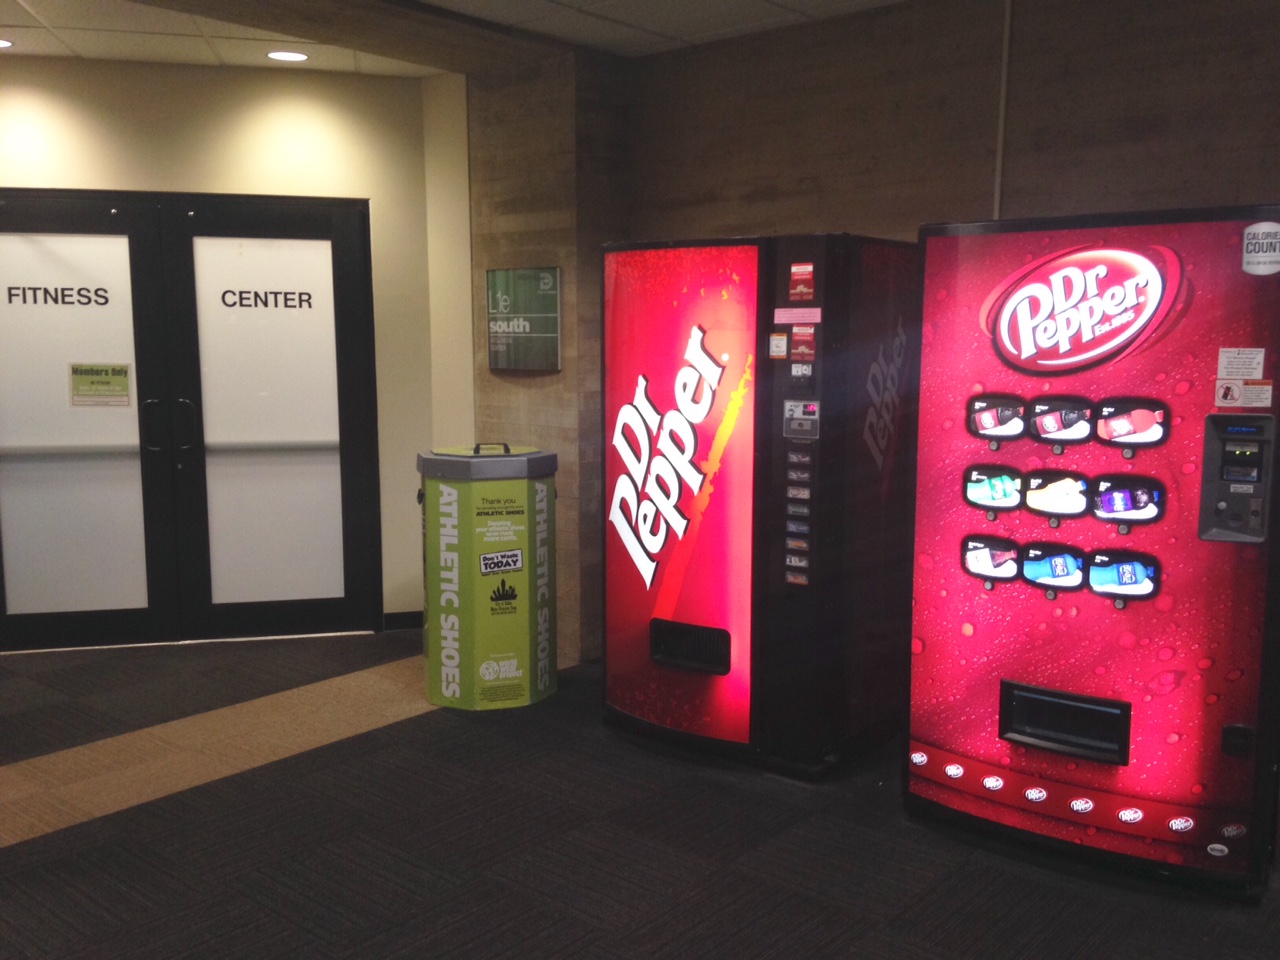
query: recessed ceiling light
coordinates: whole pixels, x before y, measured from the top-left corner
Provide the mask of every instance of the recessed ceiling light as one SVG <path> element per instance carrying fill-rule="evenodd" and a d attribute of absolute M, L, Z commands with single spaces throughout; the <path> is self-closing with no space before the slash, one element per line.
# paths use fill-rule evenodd
<path fill-rule="evenodd" d="M 276 51 L 268 53 L 267 57 L 279 61 L 296 62 L 306 61 L 308 57 L 306 54 L 288 51 Z"/>
<path fill-rule="evenodd" d="M 7 40 L 0 39 L 0 48 L 8 48 L 12 46 L 12 42 Z"/>

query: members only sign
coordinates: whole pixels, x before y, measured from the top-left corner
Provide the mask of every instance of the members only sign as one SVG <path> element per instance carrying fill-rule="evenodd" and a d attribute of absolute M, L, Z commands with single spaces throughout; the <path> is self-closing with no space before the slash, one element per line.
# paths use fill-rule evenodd
<path fill-rule="evenodd" d="M 561 367 L 560 348 L 560 275 L 558 267 L 557 268 L 509 269 L 487 271 L 487 306 L 489 367 L 496 370 L 560 371 Z"/>

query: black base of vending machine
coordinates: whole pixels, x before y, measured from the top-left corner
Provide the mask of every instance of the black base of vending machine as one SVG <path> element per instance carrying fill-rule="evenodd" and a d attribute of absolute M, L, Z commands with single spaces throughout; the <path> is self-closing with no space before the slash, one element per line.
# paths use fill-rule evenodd
<path fill-rule="evenodd" d="M 606 247 L 604 307 L 605 715 L 621 727 L 672 743 L 728 752 L 792 774 L 814 777 L 866 745 L 905 728 L 915 436 L 919 328 L 916 245 L 836 234 L 664 245 Z"/>

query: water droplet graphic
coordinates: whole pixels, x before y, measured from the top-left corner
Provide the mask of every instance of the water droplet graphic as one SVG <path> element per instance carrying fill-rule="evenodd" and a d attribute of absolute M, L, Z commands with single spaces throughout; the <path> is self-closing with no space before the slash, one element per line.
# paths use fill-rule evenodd
<path fill-rule="evenodd" d="M 1136 635 L 1127 631 L 1120 634 L 1118 638 L 1118 643 L 1121 648 L 1126 649 L 1134 649 L 1137 644 L 1137 639 Z"/>
<path fill-rule="evenodd" d="M 1243 676 L 1243 671 L 1238 668 L 1230 671 L 1224 675 L 1224 679 L 1229 682 L 1233 682 L 1237 681 Z"/>
<path fill-rule="evenodd" d="M 1202 794 L 1205 788 L 1204 788 L 1203 784 L 1195 784 L 1190 788 L 1192 793 L 1196 795 Z"/>
<path fill-rule="evenodd" d="M 1184 671 L 1169 670 L 1160 672 L 1146 684 L 1147 689 L 1152 693 L 1158 696 L 1164 696 L 1170 694 L 1179 687 L 1185 675 Z"/>
<path fill-rule="evenodd" d="M 924 643 L 922 639 L 918 637 L 912 637 L 911 644 L 911 649 L 913 654 L 921 654 L 924 650 Z"/>
<path fill-rule="evenodd" d="M 1094 672 L 1096 675 L 1101 676 L 1106 674 L 1106 667 L 1101 665 L 1095 667 Z"/>
<path fill-rule="evenodd" d="M 1178 395 L 1184 395 L 1192 389 L 1192 382 L 1184 380 L 1175 385 L 1174 392 Z"/>
<path fill-rule="evenodd" d="M 1178 733 L 1169 733 L 1165 739 L 1168 744 L 1177 744 L 1183 737 Z"/>
<path fill-rule="evenodd" d="M 1158 652 L 1158 658 L 1162 661 L 1167 661 L 1173 658 L 1176 652 L 1170 647 L 1163 647 Z"/>
<path fill-rule="evenodd" d="M 1205 657 L 1198 660 L 1196 665 L 1199 670 L 1209 670 L 1213 665 L 1215 661 L 1211 658 Z"/>
<path fill-rule="evenodd" d="M 961 631 L 962 635 L 969 637 L 974 635 L 975 629 L 973 624 L 966 622 L 961 625 Z"/>
<path fill-rule="evenodd" d="M 1205 703 L 1210 705 L 1218 703 L 1219 697 L 1217 694 L 1208 694 L 1204 699 Z"/>
<path fill-rule="evenodd" d="M 1181 467 L 1181 472 L 1185 475 L 1191 475 L 1198 472 L 1198 466 L 1193 462 L 1186 462 Z"/>

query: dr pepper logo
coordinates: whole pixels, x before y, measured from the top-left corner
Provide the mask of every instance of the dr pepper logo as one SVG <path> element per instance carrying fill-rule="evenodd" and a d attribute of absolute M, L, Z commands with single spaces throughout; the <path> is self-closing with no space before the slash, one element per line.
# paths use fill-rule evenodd
<path fill-rule="evenodd" d="M 984 302 L 979 320 L 984 330 L 992 335 L 996 354 L 1013 367 L 1032 375 L 1051 375 L 1075 371 L 1116 359 L 1148 339 L 1166 318 L 1177 296 L 1182 268 L 1174 251 L 1156 246 L 1147 251 L 1161 262 L 1130 249 L 1089 247 L 1061 251 L 1023 267 L 1000 284 Z"/>

